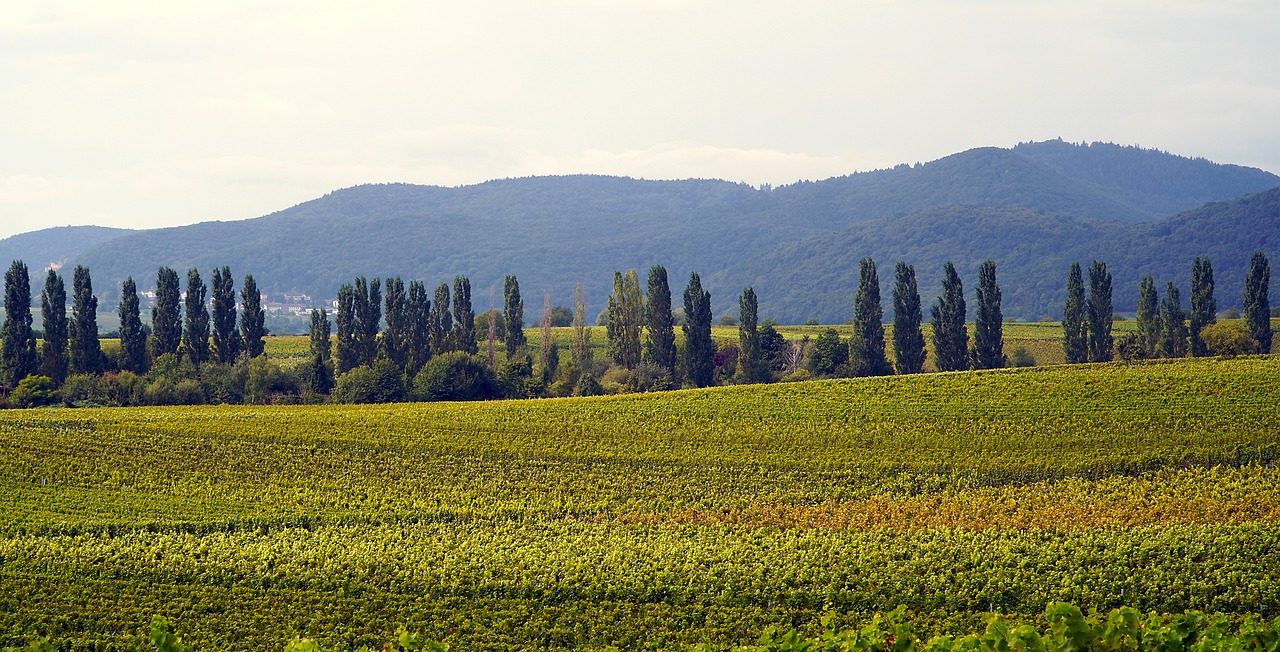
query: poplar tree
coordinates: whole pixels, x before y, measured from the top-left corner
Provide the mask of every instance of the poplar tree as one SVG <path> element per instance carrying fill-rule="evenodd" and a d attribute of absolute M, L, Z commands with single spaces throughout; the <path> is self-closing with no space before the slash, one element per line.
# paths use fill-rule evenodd
<path fill-rule="evenodd" d="M 345 373 L 359 365 L 356 340 L 356 321 L 354 307 L 354 290 L 352 284 L 342 284 L 338 290 L 335 320 L 336 336 L 334 361 L 336 373 L 340 375 Z"/>
<path fill-rule="evenodd" d="M 539 363 L 544 383 L 549 385 L 555 377 L 559 363 L 559 349 L 552 333 L 552 309 L 550 295 L 546 294 L 544 298 L 544 304 L 542 316 L 539 322 L 540 330 L 540 346 Z"/>
<path fill-rule="evenodd" d="M 922 307 L 914 267 L 900 260 L 896 266 L 896 280 L 893 294 L 894 308 L 894 327 L 893 331 L 895 359 L 897 373 L 902 374 L 920 373 L 923 369 L 926 358 L 926 347 L 921 327 L 922 323 Z"/>
<path fill-rule="evenodd" d="M 358 365 L 372 367 L 377 356 L 378 336 L 382 314 L 382 306 L 381 281 L 376 277 L 369 281 L 363 277 L 356 277 L 354 288 L 354 338 Z"/>
<path fill-rule="evenodd" d="M 431 357 L 429 325 L 431 302 L 427 297 L 425 285 L 422 281 L 410 281 L 406 306 L 407 336 L 406 362 L 410 376 L 415 375 Z"/>
<path fill-rule="evenodd" d="M 1068 275 L 1066 299 L 1064 307 L 1062 324 L 1064 331 L 1063 347 L 1067 363 L 1083 363 L 1089 361 L 1088 336 L 1088 328 L 1082 271 L 1078 262 L 1073 262 Z"/>
<path fill-rule="evenodd" d="M 969 369 L 968 336 L 965 326 L 966 310 L 962 282 L 952 262 L 946 262 L 944 269 L 943 290 L 936 303 L 931 310 L 934 348 L 937 370 L 942 371 L 955 371 Z"/>
<path fill-rule="evenodd" d="M 712 384 L 714 379 L 714 361 L 715 347 L 711 337 L 712 314 L 710 293 L 702 289 L 699 275 L 695 272 L 691 276 L 683 296 L 686 319 L 682 328 L 685 336 L 685 365 L 687 380 L 695 387 L 706 387 Z"/>
<path fill-rule="evenodd" d="M 328 394 L 333 386 L 333 380 L 330 364 L 331 330 L 330 322 L 326 309 L 311 309 L 310 316 L 311 320 L 309 334 L 312 372 L 310 382 L 310 389 L 317 394 Z"/>
<path fill-rule="evenodd" d="M 1273 334 L 1270 319 L 1269 294 L 1269 261 L 1263 252 L 1257 251 L 1252 255 L 1244 286 L 1243 313 L 1250 334 L 1257 344 L 1259 353 L 1270 353 Z"/>
<path fill-rule="evenodd" d="M 742 292 L 739 302 L 739 349 L 737 374 L 739 382 L 752 383 L 761 383 L 770 380 L 769 368 L 762 357 L 758 327 L 758 299 L 752 287 L 746 287 Z"/>
<path fill-rule="evenodd" d="M 246 275 L 240 292 L 242 301 L 240 325 L 242 345 L 247 356 L 252 359 L 263 355 L 265 348 L 264 338 L 268 335 L 265 325 L 265 311 L 262 304 L 261 294 L 252 275 Z"/>
<path fill-rule="evenodd" d="M 581 284 L 576 283 L 573 292 L 574 314 L 573 326 L 574 330 L 574 339 L 571 351 L 571 359 L 582 374 L 591 374 L 592 361 L 590 347 L 590 332 L 586 319 L 586 306 Z"/>
<path fill-rule="evenodd" d="M 1153 277 L 1147 274 L 1140 282 L 1139 297 L 1137 305 L 1136 320 L 1138 340 L 1143 352 L 1144 357 L 1154 357 L 1158 353 L 1162 329 L 1157 292 Z"/>
<path fill-rule="evenodd" d="M 234 281 L 228 266 L 224 266 L 220 269 L 215 267 L 211 281 L 211 291 L 213 334 L 213 346 L 217 362 L 224 364 L 231 364 L 235 362 L 241 350 L 241 342 L 237 322 Z"/>
<path fill-rule="evenodd" d="M 407 299 L 405 287 L 400 277 L 387 277 L 384 284 L 384 314 L 385 328 L 380 339 L 381 354 L 398 368 L 405 369 L 407 365 L 407 342 L 409 329 Z"/>
<path fill-rule="evenodd" d="M 885 354 L 885 344 L 882 307 L 878 277 L 874 260 L 864 257 L 860 262 L 860 276 L 859 285 L 855 296 L 853 333 L 850 342 L 850 361 L 854 376 L 878 376 L 892 373 Z"/>
<path fill-rule="evenodd" d="M 1214 297 L 1214 278 L 1212 266 L 1209 257 L 1196 257 L 1193 263 L 1190 300 L 1189 329 L 1191 355 L 1199 357 L 1208 355 L 1208 350 L 1201 336 L 1201 332 L 1205 327 L 1216 323 L 1216 301 Z"/>
<path fill-rule="evenodd" d="M 515 275 L 507 275 L 504 280 L 504 305 L 503 316 L 506 328 L 504 342 L 506 350 L 506 359 L 511 360 L 520 354 L 526 343 L 526 339 L 523 329 L 523 302 L 521 298 L 518 281 Z M 491 330 L 496 328 L 496 323 L 491 319 Z"/>
<path fill-rule="evenodd" d="M 36 373 L 38 366 L 34 333 L 32 327 L 30 279 L 28 269 L 22 261 L 15 259 L 6 273 L 4 302 L 5 320 L 0 332 L 0 369 L 3 373 L 2 381 L 10 387 L 14 387 L 27 376 Z"/>
<path fill-rule="evenodd" d="M 69 331 L 66 309 L 66 293 L 63 279 L 51 268 L 47 273 L 44 288 L 41 297 L 41 306 L 43 330 L 42 347 L 42 374 L 49 377 L 59 387 L 66 378 L 69 366 L 68 341 Z"/>
<path fill-rule="evenodd" d="M 197 269 L 191 268 L 188 273 L 185 303 L 185 316 L 182 343 L 186 355 L 193 365 L 198 367 L 209 359 L 209 315 L 206 305 L 207 291 Z"/>
<path fill-rule="evenodd" d="M 147 373 L 146 357 L 146 340 L 141 321 L 140 304 L 136 289 L 136 285 L 132 277 L 128 277 L 122 284 L 120 301 L 118 305 L 120 348 L 120 360 L 119 365 L 122 370 L 138 374 Z"/>
<path fill-rule="evenodd" d="M 180 308 L 180 293 L 179 278 L 175 270 L 167 267 L 162 267 L 157 271 L 155 304 L 152 309 L 152 331 L 150 342 L 152 357 L 157 358 L 167 354 L 177 355 L 181 340 L 182 330 Z"/>
<path fill-rule="evenodd" d="M 676 350 L 672 302 L 667 272 L 662 265 L 654 265 L 649 271 L 647 280 L 646 331 L 645 350 L 653 364 L 667 371 L 674 381 L 676 377 Z"/>
<path fill-rule="evenodd" d="M 1112 279 L 1105 262 L 1095 260 L 1091 264 L 1089 271 L 1090 292 L 1087 311 L 1089 332 L 1088 341 L 1089 361 L 1094 362 L 1106 362 L 1112 359 L 1113 340 L 1112 335 L 1113 316 L 1112 299 Z"/>
<path fill-rule="evenodd" d="M 89 268 L 77 265 L 73 275 L 72 317 L 69 330 L 70 369 L 73 374 L 101 374 L 105 365 L 98 337 L 96 314 L 98 301 L 93 292 Z"/>
<path fill-rule="evenodd" d="M 633 269 L 624 274 L 615 270 L 613 283 L 614 291 L 608 298 L 607 309 L 607 335 L 610 353 L 615 364 L 630 369 L 638 365 L 641 359 L 641 333 L 644 307 L 637 274 Z"/>
<path fill-rule="evenodd" d="M 475 336 L 475 315 L 471 295 L 471 285 L 468 277 L 460 275 L 455 277 L 453 284 L 453 314 L 454 324 L 453 331 L 454 349 L 473 355 L 478 352 L 478 343 Z"/>
<path fill-rule="evenodd" d="M 431 349 L 434 356 L 450 351 L 453 343 L 451 338 L 453 322 L 453 317 L 450 310 L 450 289 L 447 283 L 441 283 L 434 289 L 434 298 L 429 309 L 429 326 Z"/>
<path fill-rule="evenodd" d="M 1165 296 L 1161 301 L 1161 316 L 1162 332 L 1160 352 L 1163 357 L 1172 358 L 1180 358 L 1187 356 L 1187 343 L 1188 331 L 1185 322 L 1185 314 L 1180 304 L 1180 298 L 1178 288 L 1170 281 L 1167 285 Z"/>
<path fill-rule="evenodd" d="M 979 282 L 977 290 L 977 309 L 973 342 L 972 358 L 973 368 L 978 369 L 1004 368 L 1006 360 L 1003 351 L 1001 293 L 996 278 L 996 263 L 992 260 L 986 260 L 979 266 Z"/>

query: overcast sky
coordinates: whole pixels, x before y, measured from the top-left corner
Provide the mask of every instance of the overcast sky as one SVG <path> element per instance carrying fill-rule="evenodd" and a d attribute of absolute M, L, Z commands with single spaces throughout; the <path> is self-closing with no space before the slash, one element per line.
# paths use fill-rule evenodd
<path fill-rule="evenodd" d="M 349 186 L 377 181 L 456 185 L 514 176 L 594 172 L 648 178 L 705 177 L 774 185 L 938 158 L 967 148 L 1055 138 L 1140 145 L 1280 172 L 1280 4 L 1274 0 L 925 1 L 849 0 L 796 2 L 635 0 L 416 2 L 74 2 L 5 0 L 0 15 L 0 237 L 50 226 L 92 224 L 140 228 L 255 217 Z"/>

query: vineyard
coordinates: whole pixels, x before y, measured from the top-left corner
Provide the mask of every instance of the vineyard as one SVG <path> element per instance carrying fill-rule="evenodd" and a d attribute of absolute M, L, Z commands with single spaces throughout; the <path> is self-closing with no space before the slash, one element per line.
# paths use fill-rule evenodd
<path fill-rule="evenodd" d="M 1058 367 L 733 387 L 577 399 L 425 404 L 46 409 L 0 411 L 0 647 L 48 636 L 73 649 L 136 649 L 145 645 L 153 616 L 162 615 L 194 649 L 282 649 L 293 637 L 311 637 L 327 648 L 381 647 L 401 626 L 459 649 L 663 649 L 704 644 L 713 649 L 751 643 L 771 626 L 808 636 L 848 628 L 899 605 L 918 636 L 981 632 L 988 612 L 1041 629 L 1046 605 L 1061 601 L 1104 612 L 1122 606 L 1158 612 L 1202 611 L 1276 618 L 1280 610 L 1280 357 Z"/>

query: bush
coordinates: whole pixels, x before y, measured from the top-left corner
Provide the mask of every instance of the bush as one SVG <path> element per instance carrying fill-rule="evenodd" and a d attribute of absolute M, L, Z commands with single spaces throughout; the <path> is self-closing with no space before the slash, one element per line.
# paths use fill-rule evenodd
<path fill-rule="evenodd" d="M 784 376 L 780 380 L 780 382 L 799 382 L 813 379 L 811 373 L 806 368 L 801 368 Z"/>
<path fill-rule="evenodd" d="M 494 399 L 498 396 L 497 384 L 493 373 L 480 355 L 469 355 L 461 350 L 435 356 L 426 363 L 413 379 L 412 400 L 423 401 L 469 401 Z"/>
<path fill-rule="evenodd" d="M 738 325 L 738 319 L 731 315 L 723 315 L 717 321 L 718 325 L 726 327 L 732 327 Z"/>
<path fill-rule="evenodd" d="M 260 356 L 251 359 L 245 364 L 246 376 L 244 383 L 244 398 L 251 403 L 292 403 L 296 401 L 301 385 L 297 376 L 283 369 L 278 365 L 264 356 Z"/>
<path fill-rule="evenodd" d="M 247 378 L 247 365 L 241 364 L 233 366 L 228 364 L 208 363 L 201 367 L 200 376 L 205 393 L 210 403 L 217 404 L 238 404 L 243 403 Z"/>
<path fill-rule="evenodd" d="M 582 374 L 574 388 L 573 395 L 581 397 L 590 396 L 599 396 L 604 394 L 604 390 L 598 380 L 593 376 L 589 374 Z"/>
<path fill-rule="evenodd" d="M 92 374 L 73 374 L 66 378 L 61 389 L 61 395 L 64 405 L 68 407 L 90 407 L 107 405 L 107 402 L 99 390 L 99 376 Z"/>
<path fill-rule="evenodd" d="M 10 395 L 9 399 L 11 406 L 21 408 L 45 406 L 55 404 L 58 400 L 58 393 L 52 379 L 47 376 L 39 375 L 30 375 L 20 381 Z"/>
<path fill-rule="evenodd" d="M 838 374 L 839 369 L 848 362 L 849 347 L 846 342 L 841 339 L 835 328 L 828 328 L 814 340 L 812 345 L 809 349 L 805 367 L 814 377 L 827 377 Z"/>
<path fill-rule="evenodd" d="M 620 365 L 610 365 L 598 380 L 603 394 L 615 394 L 626 393 L 627 389 L 632 383 L 632 371 Z"/>
<path fill-rule="evenodd" d="M 631 370 L 630 376 L 624 387 L 630 392 L 639 392 L 666 391 L 674 388 L 674 383 L 668 370 L 646 361 L 641 363 Z"/>
<path fill-rule="evenodd" d="M 1008 358 L 1007 366 L 1012 367 L 1033 367 L 1037 365 L 1035 358 L 1028 352 L 1026 348 L 1021 346 L 1016 348 Z"/>
<path fill-rule="evenodd" d="M 332 397 L 335 402 L 348 403 L 384 403 L 401 401 L 405 398 L 404 375 L 400 368 L 388 360 L 379 360 L 371 367 L 358 367 L 349 371 L 338 378 Z"/>
<path fill-rule="evenodd" d="M 535 377 L 533 373 L 533 366 L 531 357 L 527 354 L 519 355 L 502 365 L 497 374 L 497 383 L 501 397 L 513 399 L 534 398 L 542 395 L 544 387 L 541 377 Z"/>
<path fill-rule="evenodd" d="M 1234 308 L 1229 308 L 1221 312 L 1219 316 L 1223 319 L 1241 319 L 1241 310 Z"/>
<path fill-rule="evenodd" d="M 1257 342 L 1251 336 L 1246 325 L 1238 321 L 1232 322 L 1220 322 L 1204 327 L 1201 331 L 1201 337 L 1210 354 L 1220 356 L 1229 356 L 1244 355 L 1255 353 L 1258 348 Z"/>

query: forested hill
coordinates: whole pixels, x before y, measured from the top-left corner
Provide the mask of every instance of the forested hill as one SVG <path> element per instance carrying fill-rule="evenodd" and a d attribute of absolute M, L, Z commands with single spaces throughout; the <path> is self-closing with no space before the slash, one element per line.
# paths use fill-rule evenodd
<path fill-rule="evenodd" d="M 75 257 L 93 270 L 95 285 L 109 303 L 120 281 L 129 274 L 148 288 L 159 265 L 207 270 L 228 264 L 238 277 L 252 272 L 267 293 L 297 288 L 318 297 L 333 297 L 339 284 L 357 276 L 399 275 L 435 283 L 469 274 L 481 309 L 490 290 L 499 291 L 504 274 L 517 274 L 527 302 L 536 306 L 545 292 L 558 304 L 568 304 L 574 283 L 583 282 L 592 312 L 602 309 L 614 270 L 667 265 L 677 301 L 690 271 L 699 271 L 712 292 L 715 312 L 736 311 L 736 296 L 746 284 L 758 288 L 763 315 L 787 322 L 807 320 L 842 321 L 851 314 L 852 274 L 859 258 L 870 254 L 888 265 L 880 275 L 888 288 L 892 262 L 902 257 L 918 264 L 924 291 L 946 256 L 963 262 L 991 257 L 1000 262 L 1008 315 L 1019 317 L 1056 313 L 1055 288 L 1066 269 L 1041 272 L 1019 265 L 1019 256 L 1047 268 L 1072 256 L 1085 260 L 1115 251 L 1190 268 L 1190 260 L 1171 259 L 1158 240 L 1136 243 L 1134 251 L 1114 249 L 1109 243 L 1143 224 L 1156 224 L 1173 212 L 1280 185 L 1280 177 L 1258 170 L 1110 145 L 1080 146 L 1055 141 L 1008 148 L 979 148 L 927 163 L 769 189 L 712 180 L 646 181 L 600 175 L 510 179 L 457 188 L 388 184 L 349 188 L 261 218 L 129 233 L 97 244 Z M 1239 235 L 1181 226 L 1202 244 Z M 1117 273 L 1117 305 L 1125 306 L 1124 279 Z"/>
<path fill-rule="evenodd" d="M 31 267 L 38 271 L 53 265 L 58 265 L 69 261 L 96 244 L 134 231 L 126 229 L 92 226 L 64 226 L 19 234 L 0 241 L 0 261 L 23 260 Z"/>

